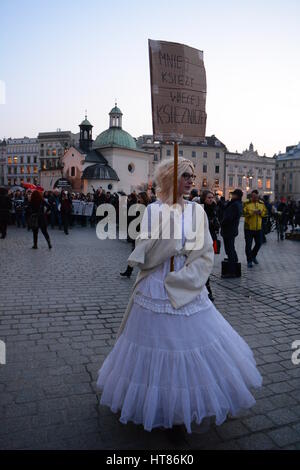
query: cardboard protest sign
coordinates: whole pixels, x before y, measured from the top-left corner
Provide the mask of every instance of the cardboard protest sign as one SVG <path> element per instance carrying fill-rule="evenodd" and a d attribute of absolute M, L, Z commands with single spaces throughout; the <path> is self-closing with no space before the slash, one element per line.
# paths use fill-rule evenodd
<path fill-rule="evenodd" d="M 206 119 L 205 105 L 206 101 L 206 76 L 203 59 L 203 52 L 194 48 L 177 43 L 149 40 L 150 71 L 151 79 L 152 113 L 154 139 L 160 141 L 168 141 L 192 143 L 203 141 L 205 137 Z"/>

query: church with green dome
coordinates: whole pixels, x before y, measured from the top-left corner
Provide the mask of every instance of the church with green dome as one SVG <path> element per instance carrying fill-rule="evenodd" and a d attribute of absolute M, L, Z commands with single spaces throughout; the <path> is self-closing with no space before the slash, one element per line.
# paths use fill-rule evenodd
<path fill-rule="evenodd" d="M 122 129 L 122 118 L 123 114 L 116 104 L 115 107 L 110 111 L 109 116 L 109 128 L 103 132 L 99 134 L 95 141 L 93 145 L 94 148 L 105 147 L 116 147 L 127 148 L 136 150 L 137 148 L 135 139 L 127 132 Z"/>
<path fill-rule="evenodd" d="M 128 194 L 133 191 L 138 187 L 150 181 L 150 163 L 153 158 L 152 154 L 138 147 L 134 138 L 122 128 L 122 122 L 123 114 L 116 102 L 109 114 L 109 128 L 99 134 L 95 140 L 92 139 L 92 130 L 93 126 L 86 116 L 79 126 L 80 130 L 79 145 L 71 147 L 63 156 L 64 176 L 70 183 L 75 190 L 81 190 L 85 193 L 90 192 L 95 188 L 101 187 L 108 191 L 115 192 L 122 191 Z"/>

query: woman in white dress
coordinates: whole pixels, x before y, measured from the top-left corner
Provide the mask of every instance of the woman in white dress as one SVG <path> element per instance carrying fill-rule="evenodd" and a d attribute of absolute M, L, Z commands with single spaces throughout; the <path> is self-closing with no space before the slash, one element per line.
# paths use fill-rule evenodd
<path fill-rule="evenodd" d="M 205 417 L 214 417 L 217 425 L 223 424 L 228 414 L 235 416 L 239 411 L 253 406 L 256 402 L 249 389 L 260 387 L 263 383 L 252 352 L 247 344 L 221 315 L 209 299 L 205 285 L 213 266 L 213 248 L 206 216 L 201 206 L 194 202 L 185 201 L 183 196 L 189 194 L 193 183 L 194 169 L 192 162 L 181 157 L 178 166 L 178 203 L 183 211 L 175 219 L 175 223 L 181 223 L 181 239 L 143 239 L 142 235 L 137 238 L 136 247 L 128 259 L 129 265 L 139 267 L 140 271 L 114 346 L 100 369 L 97 384 L 102 391 L 100 404 L 109 406 L 114 413 L 120 411 L 120 421 L 125 424 L 129 421 L 143 425 L 145 430 L 150 431 L 156 427 L 170 428 L 184 424 L 190 434 L 192 421 L 199 425 Z M 147 206 L 141 226 L 143 234 L 145 227 L 153 229 L 151 222 L 165 204 L 172 205 L 173 160 L 166 160 L 160 164 L 156 174 L 158 201 Z M 202 240 L 201 246 L 188 244 L 187 234 L 193 225 L 194 212 L 202 217 L 202 223 L 196 225 L 197 234 Z M 170 259 L 174 255 L 174 271 L 170 273 Z"/>

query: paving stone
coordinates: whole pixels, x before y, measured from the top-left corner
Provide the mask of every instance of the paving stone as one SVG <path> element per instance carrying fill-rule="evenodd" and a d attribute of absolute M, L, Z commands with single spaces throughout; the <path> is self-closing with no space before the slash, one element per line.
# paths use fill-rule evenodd
<path fill-rule="evenodd" d="M 243 422 L 247 428 L 248 428 L 253 432 L 260 431 L 274 427 L 274 424 L 271 419 L 263 415 L 257 415 L 243 420 Z"/>
<path fill-rule="evenodd" d="M 279 428 L 275 430 L 268 432 L 268 436 L 274 441 L 277 446 L 282 447 L 292 444 L 296 443 L 300 443 L 300 434 L 291 427 L 285 426 L 286 427 Z"/>

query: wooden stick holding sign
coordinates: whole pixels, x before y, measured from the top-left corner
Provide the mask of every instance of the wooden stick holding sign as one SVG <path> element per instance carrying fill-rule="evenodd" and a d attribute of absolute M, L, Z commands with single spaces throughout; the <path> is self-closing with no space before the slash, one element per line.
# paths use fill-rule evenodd
<path fill-rule="evenodd" d="M 150 71 L 153 131 L 154 139 L 161 142 L 174 142 L 174 170 L 173 203 L 177 203 L 178 169 L 178 142 L 198 144 L 205 139 L 206 115 L 205 107 L 206 101 L 206 76 L 203 59 L 203 52 L 197 49 L 177 43 L 162 41 L 149 40 Z M 174 270 L 174 258 L 171 258 L 171 270 Z"/>

